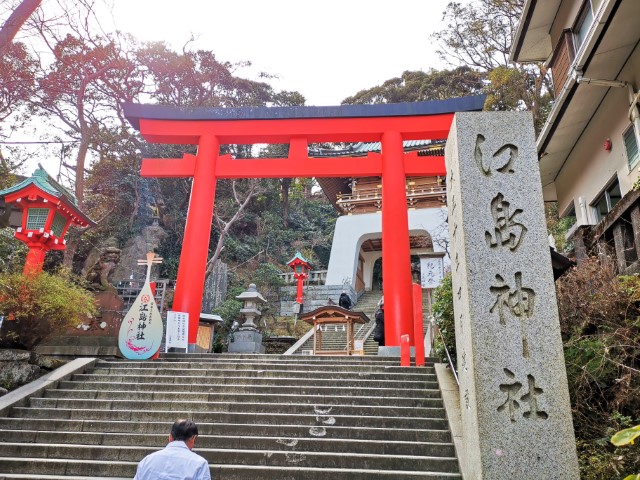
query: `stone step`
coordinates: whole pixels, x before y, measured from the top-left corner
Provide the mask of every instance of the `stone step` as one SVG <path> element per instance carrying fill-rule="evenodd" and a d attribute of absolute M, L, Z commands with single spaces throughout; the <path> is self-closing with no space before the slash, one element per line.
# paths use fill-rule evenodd
<path fill-rule="evenodd" d="M 355 412 L 362 416 L 391 417 L 412 417 L 443 418 L 446 412 L 440 407 L 414 406 L 386 405 L 346 404 L 317 402 L 299 403 L 273 403 L 247 402 L 234 404 L 224 401 L 213 402 L 189 401 L 182 399 L 171 401 L 154 400 L 110 399 L 104 400 L 65 398 L 39 398 L 30 398 L 28 408 L 37 409 L 45 409 L 72 410 L 84 408 L 99 411 L 124 411 L 148 409 L 154 411 L 161 411 L 178 407 L 185 409 L 191 412 L 226 413 L 284 413 L 304 415 L 311 412 L 322 414 L 326 411 L 330 411 L 332 416 L 353 414 Z"/>
<path fill-rule="evenodd" d="M 189 418 L 198 424 L 202 422 L 209 423 L 216 421 L 227 423 L 249 423 L 253 422 L 265 424 L 296 424 L 311 427 L 322 425 L 332 425 L 358 427 L 384 428 L 447 429 L 448 425 L 443 409 L 422 409 L 434 415 L 433 417 L 387 416 L 378 415 L 372 416 L 364 416 L 354 407 L 343 407 L 345 414 L 339 415 L 332 410 L 330 415 L 320 414 L 308 405 L 303 405 L 310 413 L 291 413 L 291 406 L 279 406 L 285 411 L 265 411 L 269 405 L 264 405 L 264 410 L 254 411 L 212 411 L 203 407 L 203 411 L 194 411 L 185 408 L 184 402 L 174 404 L 166 404 L 166 408 L 173 407 L 169 410 L 102 410 L 78 408 L 14 407 L 11 412 L 11 417 L 18 418 L 97 420 L 116 420 L 137 422 L 152 421 L 171 423 L 177 418 Z M 221 406 L 229 410 L 237 406 Z M 412 412 L 402 411 L 405 415 Z"/>
<path fill-rule="evenodd" d="M 442 408 L 442 401 L 438 398 L 409 398 L 397 396 L 366 396 L 361 392 L 355 392 L 351 395 L 341 395 L 341 391 L 328 392 L 324 395 L 307 395 L 297 392 L 235 393 L 225 388 L 224 392 L 209 393 L 205 392 L 194 392 L 186 393 L 182 391 L 169 392 L 158 390 L 151 392 L 138 391 L 134 392 L 120 390 L 50 389 L 45 391 L 45 399 L 57 399 L 98 400 L 102 401 L 121 400 L 152 402 L 175 402 L 179 401 L 192 402 L 206 402 L 210 404 L 225 403 L 247 403 L 314 404 L 322 403 L 324 405 L 358 405 L 379 406 L 390 405 L 415 408 L 423 407 Z"/>
<path fill-rule="evenodd" d="M 264 466 L 229 465 L 211 465 L 211 479 L 238 480 L 271 480 L 275 479 L 298 480 L 326 480 L 330 478 L 334 480 L 402 480 L 407 479 L 430 480 L 443 480 L 462 479 L 459 473 L 399 470 L 395 471 L 387 471 L 364 469 L 340 468 L 304 468 L 297 466 L 280 467 Z M 106 461 L 53 460 L 47 459 L 26 461 L 18 459 L 0 457 L 0 470 L 8 473 L 3 475 L 5 480 L 26 478 L 34 480 L 43 479 L 53 480 L 72 479 L 130 480 L 134 476 L 137 464 L 134 462 Z M 23 467 L 29 467 L 30 473 L 25 475 L 13 475 L 14 470 L 21 472 Z M 112 472 L 121 471 L 125 472 L 126 476 L 114 476 Z M 101 477 L 95 477 L 96 471 L 100 473 Z"/>
<path fill-rule="evenodd" d="M 309 468 L 346 468 L 388 470 L 396 470 L 405 469 L 411 471 L 418 470 L 455 473 L 458 467 L 457 459 L 453 457 L 419 456 L 409 455 L 383 455 L 337 452 L 312 452 L 293 449 L 288 451 L 270 450 L 246 450 L 202 448 L 196 447 L 194 450 L 211 464 L 220 464 L 266 466 L 295 466 Z M 145 456 L 157 450 L 152 447 L 91 445 L 69 444 L 42 444 L 4 443 L 0 444 L 4 456 L 16 458 L 24 458 L 25 463 L 32 462 L 36 459 L 64 459 L 101 461 L 138 462 Z"/>
<path fill-rule="evenodd" d="M 286 362 L 296 363 L 298 357 L 290 355 L 272 355 L 250 354 L 232 354 L 224 353 L 220 354 L 202 353 L 184 354 L 186 353 L 162 353 L 159 361 L 182 361 L 191 362 L 196 361 L 215 362 L 219 360 L 227 361 L 240 360 L 244 362 L 253 360 L 259 363 Z M 368 364 L 372 363 L 393 364 L 398 367 L 400 362 L 399 358 L 389 357 L 376 357 L 348 356 L 312 356 L 304 357 L 304 361 L 308 363 L 324 363 L 328 364 L 337 363 L 347 363 L 351 365 L 364 363 Z M 426 357 L 426 363 L 431 364 L 439 362 L 439 359 L 435 357 Z"/>
<path fill-rule="evenodd" d="M 438 387 L 437 382 L 431 380 L 415 381 L 402 381 L 386 380 L 378 377 L 374 380 L 362 379 L 304 378 L 305 377 L 294 378 L 273 376 L 261 377 L 227 378 L 215 375 L 213 371 L 210 375 L 202 376 L 186 376 L 180 377 L 173 375 L 133 375 L 83 374 L 77 374 L 73 376 L 72 381 L 77 382 L 101 382 L 122 383 L 157 384 L 169 384 L 214 385 L 214 386 L 231 384 L 272 386 L 280 383 L 289 386 L 296 380 L 301 383 L 305 382 L 312 387 L 333 387 L 337 389 L 351 386 L 355 388 L 381 388 L 386 384 L 388 389 L 395 387 L 402 389 L 413 387 L 427 391 L 436 390 Z"/>
<path fill-rule="evenodd" d="M 314 428 L 313 438 L 323 438 L 328 436 L 330 440 L 344 439 L 359 440 L 376 440 L 392 442 L 451 443 L 451 437 L 448 430 L 440 429 L 394 429 L 363 427 L 355 428 L 348 426 L 324 426 L 324 431 L 315 429 L 317 423 L 312 427 L 305 425 L 293 425 L 289 422 L 281 425 L 257 423 L 252 416 L 247 419 L 254 423 L 242 424 L 199 422 L 198 427 L 200 435 L 217 436 L 239 436 L 248 437 L 257 436 L 281 438 L 307 438 L 311 436 L 310 429 Z M 20 418 L 0 417 L 0 429 L 17 432 L 24 430 L 36 431 L 40 435 L 48 435 L 50 431 L 106 435 L 124 433 L 128 435 L 142 434 L 145 436 L 158 435 L 163 441 L 155 445 L 162 445 L 166 439 L 173 420 L 167 423 L 152 421 L 137 421 L 133 424 L 129 421 Z"/>
<path fill-rule="evenodd" d="M 251 450 L 292 450 L 310 452 L 339 452 L 346 451 L 354 453 L 384 455 L 410 455 L 421 456 L 428 452 L 430 456 L 449 457 L 456 456 L 452 443 L 417 442 L 359 439 L 345 439 L 335 438 L 251 436 L 209 435 L 199 434 L 197 441 L 197 448 Z M 12 443 L 47 444 L 67 444 L 116 446 L 143 446 L 155 448 L 167 442 L 167 433 L 150 434 L 146 433 L 111 433 L 89 432 L 44 431 L 30 430 L 11 431 L 0 429 L 1 438 L 10 438 Z"/>
<path fill-rule="evenodd" d="M 313 366 L 317 369 L 340 367 L 360 368 L 366 367 L 386 369 L 390 368 L 407 369 L 406 367 L 401 367 L 399 357 L 380 357 L 374 356 L 370 357 L 357 355 L 350 356 L 342 355 L 307 355 L 302 357 L 290 355 L 281 360 L 277 361 L 262 362 L 257 359 L 245 359 L 241 361 L 226 357 L 209 360 L 205 358 L 188 360 L 174 359 L 138 362 L 147 365 L 156 365 L 161 362 L 170 365 L 186 365 L 203 368 L 209 367 L 213 365 L 224 366 L 229 365 L 228 369 L 240 366 L 247 368 L 259 368 L 267 366 L 282 367 L 288 368 L 292 366 L 308 367 Z M 113 363 L 117 361 L 112 359 L 103 359 L 98 363 Z M 434 363 L 427 361 L 426 368 L 433 367 Z M 333 362 L 323 361 L 327 358 L 334 358 Z M 392 359 L 389 361 L 381 361 L 377 358 Z M 125 361 L 133 365 L 137 362 Z M 371 362 L 366 359 L 377 359 Z M 359 361 L 351 359 L 364 359 Z M 318 358 L 322 360 L 313 360 Z"/>
<path fill-rule="evenodd" d="M 241 376 L 217 374 L 213 372 L 205 376 L 199 376 L 177 377 L 169 375 L 144 376 L 133 374 L 128 375 L 124 374 L 113 375 L 88 373 L 84 374 L 75 374 L 70 381 L 78 383 L 89 382 L 130 383 L 163 385 L 167 384 L 186 385 L 207 385 L 222 386 L 226 385 L 275 387 L 279 386 L 288 387 L 307 383 L 308 387 L 321 388 L 353 388 L 357 389 L 372 388 L 377 388 L 397 390 L 412 389 L 427 389 L 429 385 L 433 386 L 436 379 L 434 375 L 428 375 L 419 380 L 397 380 L 395 376 L 389 379 L 382 378 L 356 377 L 345 378 L 341 377 L 329 378 L 323 374 L 323 378 L 298 376 L 251 376 L 245 374 Z"/>
<path fill-rule="evenodd" d="M 224 370 L 220 369 L 186 368 L 169 368 L 159 365 L 154 368 L 121 368 L 114 366 L 107 368 L 93 368 L 90 373 L 106 375 L 131 374 L 150 376 L 172 376 L 176 377 L 199 376 L 214 376 L 243 375 L 269 377 L 280 377 L 285 376 L 303 378 L 350 378 L 390 380 L 422 380 L 433 371 L 415 372 L 399 371 L 376 369 L 368 369 L 364 367 L 362 371 L 355 370 L 351 371 L 309 370 L 298 369 L 294 370 L 280 369 L 230 369 Z"/>
<path fill-rule="evenodd" d="M 393 375 L 403 378 L 418 378 L 425 375 L 433 375 L 435 371 L 434 367 L 411 368 L 367 366 L 357 367 L 344 367 L 338 366 L 334 368 L 321 365 L 316 366 L 310 365 L 291 366 L 255 365 L 247 366 L 219 365 L 204 365 L 182 366 L 178 364 L 166 365 L 157 363 L 153 364 L 123 367 L 115 364 L 106 364 L 96 365 L 95 369 L 101 371 L 108 372 L 112 370 L 142 371 L 146 373 L 166 371 L 183 374 L 188 371 L 196 375 L 199 371 L 224 373 L 226 375 L 231 375 L 235 372 L 249 372 L 253 375 L 263 375 L 270 371 L 276 374 L 286 373 L 309 376 L 315 373 L 322 374 L 328 373 L 334 376 L 341 374 L 362 377 L 366 375 Z M 304 355 L 297 358 L 305 358 Z"/>

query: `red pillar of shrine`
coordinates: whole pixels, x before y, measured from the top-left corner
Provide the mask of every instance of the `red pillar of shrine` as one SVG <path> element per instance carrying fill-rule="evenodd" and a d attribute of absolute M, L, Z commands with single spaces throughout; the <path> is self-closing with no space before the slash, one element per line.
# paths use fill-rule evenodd
<path fill-rule="evenodd" d="M 384 279 L 385 327 L 385 343 L 389 346 L 400 346 L 400 336 L 406 334 L 410 336 L 410 345 L 414 344 L 413 326 L 412 283 L 410 260 L 410 252 L 407 205 L 406 198 L 406 179 L 404 165 L 403 139 L 400 132 L 383 132 L 382 137 L 382 258 Z"/>
<path fill-rule="evenodd" d="M 205 273 L 208 255 L 216 186 L 215 166 L 219 153 L 219 141 L 214 135 L 204 135 L 200 137 L 185 229 L 172 310 L 189 313 L 188 343 L 193 346 L 196 342 L 204 288 Z"/>

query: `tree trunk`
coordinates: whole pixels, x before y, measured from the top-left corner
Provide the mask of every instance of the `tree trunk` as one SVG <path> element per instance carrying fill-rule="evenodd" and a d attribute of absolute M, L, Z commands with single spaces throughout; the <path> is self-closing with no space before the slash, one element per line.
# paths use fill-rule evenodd
<path fill-rule="evenodd" d="M 291 178 L 283 178 L 281 182 L 282 204 L 282 217 L 285 228 L 288 228 L 289 210 L 289 191 L 292 180 Z"/>
<path fill-rule="evenodd" d="M 35 10 L 40 6 L 42 0 L 23 0 L 20 4 L 13 12 L 4 24 L 0 30 L 0 57 L 4 56 L 8 51 L 11 44 L 18 31 Z"/>

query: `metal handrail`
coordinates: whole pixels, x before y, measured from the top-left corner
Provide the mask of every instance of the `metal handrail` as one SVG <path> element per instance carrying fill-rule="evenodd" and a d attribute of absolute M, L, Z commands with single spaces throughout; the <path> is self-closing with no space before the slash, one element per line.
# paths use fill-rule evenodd
<path fill-rule="evenodd" d="M 439 328 L 437 328 L 438 335 L 439 335 L 445 350 L 446 355 L 452 372 L 453 372 L 454 377 L 458 386 L 460 385 L 459 379 L 451 359 L 451 357 L 447 347 L 446 344 L 445 340 Z"/>

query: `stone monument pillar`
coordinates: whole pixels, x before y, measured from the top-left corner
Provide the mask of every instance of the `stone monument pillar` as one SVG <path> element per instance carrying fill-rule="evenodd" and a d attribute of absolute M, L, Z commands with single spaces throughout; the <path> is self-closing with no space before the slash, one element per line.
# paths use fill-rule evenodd
<path fill-rule="evenodd" d="M 258 291 L 255 284 L 250 284 L 246 291 L 235 297 L 235 298 L 244 302 L 244 306 L 240 311 L 245 320 L 238 330 L 232 334 L 232 340 L 228 346 L 229 353 L 265 353 L 265 348 L 262 344 L 262 336 L 253 320 L 258 319 L 261 315 L 261 311 L 256 307 L 260 303 L 268 303 Z"/>
<path fill-rule="evenodd" d="M 448 212 L 452 259 L 453 291 L 463 433 L 462 465 L 468 479 L 498 480 L 505 479 L 578 479 L 579 475 L 566 375 L 544 211 L 533 124 L 529 112 L 456 113 L 446 146 Z"/>

